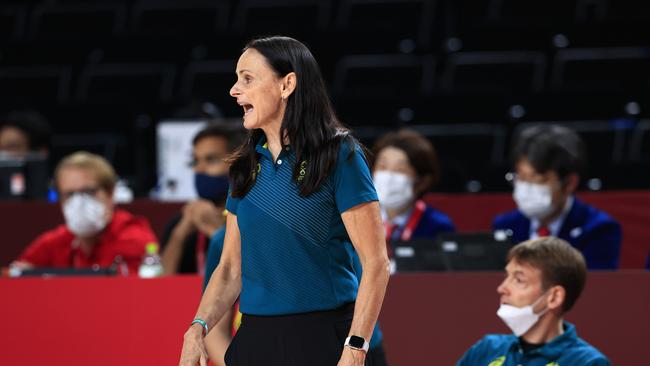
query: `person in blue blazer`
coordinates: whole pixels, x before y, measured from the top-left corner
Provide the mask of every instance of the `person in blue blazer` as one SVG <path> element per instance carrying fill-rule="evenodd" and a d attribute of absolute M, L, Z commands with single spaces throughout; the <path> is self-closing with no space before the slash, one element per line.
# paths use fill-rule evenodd
<path fill-rule="evenodd" d="M 379 138 L 373 147 L 375 157 L 373 171 L 373 179 L 381 207 L 381 213 L 386 232 L 387 243 L 391 244 L 397 241 L 405 241 L 428 238 L 434 240 L 439 233 L 446 232 L 451 232 L 455 230 L 452 220 L 444 213 L 426 204 L 421 198 L 438 180 L 440 175 L 440 170 L 436 153 L 432 143 L 416 131 L 405 129 L 387 133 Z"/>
<path fill-rule="evenodd" d="M 516 243 L 542 236 L 555 236 L 563 239 L 582 252 L 585 257 L 588 269 L 617 269 L 619 264 L 621 240 L 621 228 L 619 223 L 606 213 L 583 202 L 574 196 L 580 180 L 580 175 L 586 164 L 585 147 L 579 136 L 573 131 L 565 127 L 556 125 L 538 125 L 526 129 L 521 133 L 514 146 L 512 156 L 516 172 L 513 195 L 518 209 L 497 216 L 493 222 L 493 230 L 508 230 L 512 235 L 512 240 Z"/>

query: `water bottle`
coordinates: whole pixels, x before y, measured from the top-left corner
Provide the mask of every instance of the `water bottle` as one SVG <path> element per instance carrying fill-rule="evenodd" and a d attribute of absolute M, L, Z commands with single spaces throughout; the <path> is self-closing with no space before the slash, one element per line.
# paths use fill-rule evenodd
<path fill-rule="evenodd" d="M 142 278 L 153 278 L 158 277 L 162 275 L 163 271 L 162 265 L 160 257 L 158 253 L 159 248 L 157 243 L 150 243 L 146 245 L 146 253 L 143 258 L 141 265 L 139 267 L 138 275 Z"/>

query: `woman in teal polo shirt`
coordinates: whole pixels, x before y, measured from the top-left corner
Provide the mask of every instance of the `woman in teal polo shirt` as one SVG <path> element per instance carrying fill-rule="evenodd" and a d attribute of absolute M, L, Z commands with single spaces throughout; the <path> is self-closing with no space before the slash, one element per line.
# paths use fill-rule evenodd
<path fill-rule="evenodd" d="M 227 365 L 315 365 L 364 365 L 370 338 L 380 310 L 389 276 L 385 241 L 377 197 L 363 148 L 338 121 L 328 98 L 318 65 L 310 52 L 302 43 L 287 37 L 272 37 L 253 40 L 245 48 L 237 64 L 237 81 L 230 91 L 244 111 L 244 126 L 249 132 L 248 139 L 233 156 L 230 172 L 231 189 L 226 206 L 228 212 L 222 257 L 207 286 L 194 320 L 185 335 L 180 365 L 185 366 L 204 364 L 207 357 L 201 337 L 223 316 L 239 295 L 242 323 L 224 358 Z M 364 275 L 359 283 L 353 265 L 355 251 L 359 257 Z"/>

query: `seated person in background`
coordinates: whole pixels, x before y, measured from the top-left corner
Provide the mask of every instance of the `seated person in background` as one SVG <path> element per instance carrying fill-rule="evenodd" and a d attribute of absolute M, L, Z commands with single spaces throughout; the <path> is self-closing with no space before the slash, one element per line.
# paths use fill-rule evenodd
<path fill-rule="evenodd" d="M 12 112 L 8 114 L 0 119 L 0 156 L 4 154 L 13 157 L 22 158 L 32 154 L 37 154 L 43 157 L 47 157 L 49 150 L 49 145 L 51 133 L 51 129 L 46 119 L 39 112 L 26 110 Z"/>
<path fill-rule="evenodd" d="M 420 198 L 425 193 L 438 181 L 440 174 L 438 160 L 433 146 L 428 140 L 415 131 L 403 129 L 396 132 L 390 132 L 379 139 L 373 148 L 374 156 L 373 178 L 379 199 L 382 217 L 386 228 L 387 243 L 398 241 L 407 241 L 413 238 L 429 238 L 434 239 L 438 233 L 454 231 L 454 226 L 450 218 L 443 213 L 425 204 Z M 389 249 L 389 254 L 393 251 Z"/>
<path fill-rule="evenodd" d="M 147 243 L 158 243 L 147 219 L 135 217 L 126 211 L 114 208 L 113 193 L 117 177 L 111 165 L 103 157 L 85 152 L 78 152 L 64 158 L 58 165 L 55 171 L 55 182 L 66 225 L 61 225 L 38 236 L 11 265 L 20 269 L 38 267 L 81 268 L 96 267 L 110 267 L 116 260 L 125 262 L 130 274 L 137 274 Z"/>
<path fill-rule="evenodd" d="M 470 348 L 458 362 L 457 366 L 483 365 L 500 366 L 529 365 L 533 366 L 556 365 L 587 366 L 610 365 L 609 360 L 601 353 L 582 339 L 578 337 L 575 326 L 563 320 L 564 315 L 574 306 L 585 285 L 587 275 L 584 257 L 566 241 L 553 237 L 544 237 L 527 241 L 514 246 L 508 254 L 505 279 L 497 288 L 501 305 L 496 313 L 512 331 L 511 335 L 492 334 L 486 336 Z"/>
<path fill-rule="evenodd" d="M 579 185 L 580 175 L 586 164 L 584 144 L 578 135 L 570 129 L 555 125 L 539 125 L 524 130 L 515 144 L 512 156 L 516 172 L 513 197 L 519 209 L 497 216 L 493 222 L 493 230 L 512 230 L 512 239 L 515 243 L 530 239 L 548 235 L 560 237 L 568 242 L 584 254 L 588 269 L 617 269 L 619 260 L 621 240 L 621 226 L 606 213 L 584 203 L 575 197 L 574 193 Z"/>
<path fill-rule="evenodd" d="M 224 225 L 224 215 L 225 203 L 228 190 L 228 173 L 230 165 L 225 158 L 242 144 L 245 135 L 241 126 L 232 126 L 221 123 L 212 123 L 198 133 L 193 139 L 193 168 L 195 176 L 195 187 L 199 198 L 186 204 L 181 213 L 174 217 L 167 226 L 162 238 L 162 262 L 165 274 L 186 273 L 198 273 L 203 274 L 205 270 L 205 257 L 210 239 L 220 227 Z"/>

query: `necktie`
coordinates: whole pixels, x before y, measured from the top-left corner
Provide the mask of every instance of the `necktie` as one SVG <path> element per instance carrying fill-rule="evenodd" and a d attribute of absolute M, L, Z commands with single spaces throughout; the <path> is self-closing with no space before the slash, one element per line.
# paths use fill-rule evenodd
<path fill-rule="evenodd" d="M 542 226 L 537 229 L 537 234 L 539 237 L 543 237 L 548 236 L 550 235 L 550 231 L 548 227 L 544 226 Z"/>

